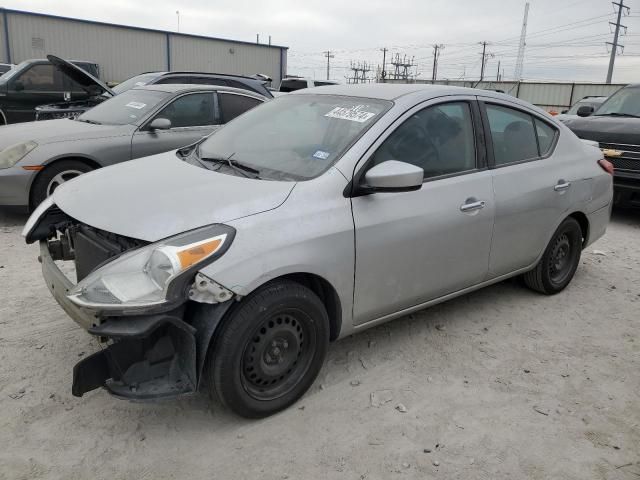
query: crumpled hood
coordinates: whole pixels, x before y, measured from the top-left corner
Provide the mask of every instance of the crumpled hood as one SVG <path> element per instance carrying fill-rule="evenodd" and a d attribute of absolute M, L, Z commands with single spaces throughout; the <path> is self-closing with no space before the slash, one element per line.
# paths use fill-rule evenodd
<path fill-rule="evenodd" d="M 296 183 L 260 180 L 219 173 L 183 162 L 173 151 L 123 163 L 86 174 L 64 184 L 54 192 L 53 201 L 66 214 L 79 221 L 96 228 L 133 238 L 152 242 L 200 227 L 216 223 L 223 223 L 276 208 L 284 202 Z"/>
<path fill-rule="evenodd" d="M 605 143 L 612 143 L 631 144 L 636 145 L 640 144 L 640 119 L 625 117 L 604 117 L 592 116 L 568 121 L 564 124 L 568 127 L 580 138 Z"/>
<path fill-rule="evenodd" d="M 109 137 L 122 135 L 132 131 L 135 127 L 128 125 L 118 126 L 98 125 L 67 119 L 57 119 L 34 122 L 17 123 L 0 127 L 0 150 L 19 143 L 32 140 L 36 141 L 39 146 L 57 142 Z"/>

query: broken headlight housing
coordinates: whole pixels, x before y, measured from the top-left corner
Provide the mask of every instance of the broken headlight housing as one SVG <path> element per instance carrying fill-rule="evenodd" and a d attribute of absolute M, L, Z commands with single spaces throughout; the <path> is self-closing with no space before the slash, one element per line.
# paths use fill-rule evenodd
<path fill-rule="evenodd" d="M 213 225 L 175 236 L 123 254 L 94 271 L 76 285 L 67 297 L 78 306 L 98 310 L 116 310 L 156 306 L 164 303 L 183 300 L 187 282 L 195 275 L 195 271 L 219 258 L 229 247 L 235 234 L 235 229 L 225 225 Z"/>
<path fill-rule="evenodd" d="M 4 169 L 12 167 L 29 153 L 39 145 L 34 141 L 27 141 L 27 142 L 16 144 L 6 148 L 0 152 L 0 169 Z"/>

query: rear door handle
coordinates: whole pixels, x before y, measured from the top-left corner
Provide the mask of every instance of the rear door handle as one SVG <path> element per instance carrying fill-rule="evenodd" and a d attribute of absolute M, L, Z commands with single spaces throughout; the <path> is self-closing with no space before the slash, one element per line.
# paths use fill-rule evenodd
<path fill-rule="evenodd" d="M 558 192 L 561 191 L 563 191 L 567 189 L 571 186 L 571 183 L 569 182 L 565 182 L 564 180 L 560 180 L 554 187 L 554 190 Z"/>
<path fill-rule="evenodd" d="M 485 207 L 485 202 L 483 201 L 474 201 L 476 202 L 466 203 L 460 206 L 460 211 L 464 212 L 468 212 L 472 211 L 479 210 Z"/>

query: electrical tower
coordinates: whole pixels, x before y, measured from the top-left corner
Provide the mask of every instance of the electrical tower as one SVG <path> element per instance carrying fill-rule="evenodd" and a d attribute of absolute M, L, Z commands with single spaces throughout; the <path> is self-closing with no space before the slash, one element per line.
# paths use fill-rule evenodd
<path fill-rule="evenodd" d="M 443 44 L 435 44 L 434 46 L 433 44 L 434 52 L 433 61 L 432 80 L 432 84 L 436 83 L 437 75 L 438 62 L 441 50 L 445 48 Z"/>
<path fill-rule="evenodd" d="M 414 62 L 415 57 L 411 57 L 410 61 L 405 54 L 401 60 L 399 52 L 390 63 L 394 66 L 394 71 L 392 74 L 394 79 L 399 79 L 404 80 L 408 82 L 411 76 L 410 69 L 416 66 Z"/>
<path fill-rule="evenodd" d="M 516 81 L 520 81 L 522 77 L 523 69 L 524 57 L 526 42 L 526 35 L 528 18 L 529 8 L 529 3 L 527 2 L 525 6 L 522 28 L 519 45 L 514 76 Z"/>
<path fill-rule="evenodd" d="M 330 59 L 335 57 L 334 56 L 331 52 L 332 51 L 327 51 L 323 52 L 324 55 L 327 59 L 327 69 L 326 74 L 327 80 L 330 80 Z"/>
<path fill-rule="evenodd" d="M 624 0 L 620 0 L 620 2 L 612 2 L 614 6 L 618 6 L 617 19 L 617 23 L 610 22 L 610 25 L 615 25 L 615 30 L 613 43 L 607 41 L 607 45 L 611 45 L 611 53 L 606 82 L 607 84 L 611 84 L 616 54 L 619 47 L 621 48 L 621 54 L 624 50 L 624 46 L 618 43 L 621 26 L 626 33 L 627 26 L 621 25 L 621 19 L 624 9 L 628 15 L 630 8 L 624 5 Z"/>
<path fill-rule="evenodd" d="M 369 83 L 372 79 L 367 74 L 372 71 L 371 65 L 364 62 L 358 62 L 357 64 L 352 61 L 350 65 L 350 69 L 353 73 L 353 77 L 347 77 L 347 83 L 351 83 L 355 84 L 362 83 Z"/>

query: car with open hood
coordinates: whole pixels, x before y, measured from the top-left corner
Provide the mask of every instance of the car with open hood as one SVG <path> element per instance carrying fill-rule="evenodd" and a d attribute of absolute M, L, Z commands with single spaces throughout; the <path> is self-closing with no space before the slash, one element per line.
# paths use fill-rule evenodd
<path fill-rule="evenodd" d="M 512 97 L 492 92 L 446 86 L 379 84 L 317 87 L 282 96 L 249 111 L 194 145 L 90 173 L 60 186 L 31 216 L 23 230 L 27 243 L 39 242 L 44 281 L 57 301 L 74 320 L 108 345 L 74 365 L 72 391 L 76 397 L 101 386 L 116 396 L 140 401 L 191 393 L 206 385 L 232 410 L 246 417 L 263 417 L 292 405 L 312 384 L 322 366 L 330 342 L 518 274 L 530 288 L 545 294 L 557 294 L 568 285 L 580 263 L 581 250 L 606 233 L 612 196 L 611 167 L 597 148 L 578 139 L 572 132 L 538 108 Z M 67 275 L 55 262 L 68 262 Z"/>
<path fill-rule="evenodd" d="M 49 55 L 48 59 L 37 59 L 27 60 L 10 69 L 0 77 L 0 124 L 4 125 L 15 123 L 33 121 L 35 117 L 35 109 L 39 104 L 64 101 L 68 102 L 85 101 L 95 95 L 102 93 L 107 87 L 89 72 L 98 73 L 98 67 L 95 63 L 83 61 L 74 61 L 68 62 Z M 90 85 L 83 79 L 88 76 L 93 79 Z M 77 73 L 71 76 L 67 75 L 64 69 Z M 50 59 L 56 59 L 60 62 L 51 62 Z"/>
<path fill-rule="evenodd" d="M 598 107 L 582 106 L 577 112 L 579 118 L 569 120 L 564 123 L 580 138 L 596 142 L 602 150 L 605 156 L 612 164 L 614 168 L 614 183 L 616 203 L 623 205 L 640 206 L 640 84 L 631 84 L 617 91 Z"/>
<path fill-rule="evenodd" d="M 218 86 L 225 86 L 244 90 L 261 95 L 267 98 L 273 98 L 272 92 L 265 86 L 271 81 L 261 77 L 249 77 L 237 75 L 197 72 L 178 71 L 164 72 L 147 72 L 134 76 L 111 88 L 87 72 L 64 60 L 49 54 L 48 59 L 59 68 L 66 75 L 93 93 L 83 100 L 40 105 L 36 109 L 36 120 L 46 120 L 62 118 L 74 118 L 98 104 L 114 96 L 124 92 L 132 88 L 147 85 L 184 84 Z"/>
<path fill-rule="evenodd" d="M 126 161 L 175 149 L 192 143 L 208 135 L 221 125 L 265 101 L 266 97 L 243 90 L 216 86 L 168 84 L 136 87 L 105 101 L 74 119 L 60 119 L 3 126 L 0 130 L 0 205 L 35 207 L 65 182 L 89 171 Z M 114 195 L 118 188 L 115 182 Z"/>

